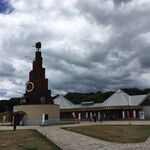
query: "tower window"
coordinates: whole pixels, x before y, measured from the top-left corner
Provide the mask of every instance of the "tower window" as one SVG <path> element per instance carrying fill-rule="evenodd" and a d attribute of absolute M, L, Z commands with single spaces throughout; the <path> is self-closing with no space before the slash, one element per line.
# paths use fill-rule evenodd
<path fill-rule="evenodd" d="M 41 99 L 41 103 L 44 104 L 45 104 L 45 98 L 43 96 Z"/>

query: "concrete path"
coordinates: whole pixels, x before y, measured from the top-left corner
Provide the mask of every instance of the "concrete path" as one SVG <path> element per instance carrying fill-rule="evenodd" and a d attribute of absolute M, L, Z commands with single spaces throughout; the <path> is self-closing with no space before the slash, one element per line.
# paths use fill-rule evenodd
<path fill-rule="evenodd" d="M 95 123 L 86 122 L 82 122 L 79 124 L 72 125 L 56 126 L 52 126 L 40 128 L 38 128 L 38 131 L 44 134 L 55 143 L 63 149 L 66 150 L 150 150 L 150 136 L 147 141 L 143 143 L 133 144 L 119 144 L 115 143 L 107 142 L 101 140 L 86 136 L 76 133 L 68 131 L 59 128 L 63 127 L 80 126 L 96 124 L 100 124 L 99 122 Z M 139 121 L 132 122 L 126 121 L 112 121 L 108 122 L 108 121 L 106 122 L 101 123 L 104 124 L 130 124 L 128 123 L 135 124 L 145 124 L 150 125 L 150 121 L 143 122 Z"/>
<path fill-rule="evenodd" d="M 67 127 L 76 126 L 93 125 L 100 124 L 99 122 L 95 123 L 85 122 L 81 122 L 80 124 L 68 125 L 49 126 L 45 127 L 33 126 L 17 127 L 17 129 L 36 129 L 52 141 L 64 150 L 150 150 L 150 137 L 148 138 L 146 142 L 135 144 L 122 144 L 107 142 L 101 140 L 86 136 L 76 133 L 60 129 L 62 127 Z M 126 121 L 107 121 L 102 123 L 103 124 L 130 124 L 146 125 L 150 125 L 150 121 L 130 121 L 132 122 Z M 14 129 L 11 127 L 2 127 L 1 125 L 0 130 L 10 129 Z"/>

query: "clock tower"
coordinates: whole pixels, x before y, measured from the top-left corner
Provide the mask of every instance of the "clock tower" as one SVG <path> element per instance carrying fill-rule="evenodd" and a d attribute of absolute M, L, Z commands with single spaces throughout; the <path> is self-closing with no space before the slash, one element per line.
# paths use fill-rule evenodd
<path fill-rule="evenodd" d="M 26 94 L 25 92 L 24 97 L 21 102 L 23 104 L 53 104 L 53 101 L 51 99 L 51 90 L 48 90 L 48 79 L 45 78 L 45 68 L 42 67 L 42 58 L 41 47 L 41 43 L 39 42 L 35 44 L 36 49 L 35 56 L 35 60 L 33 62 L 33 68 L 31 72 L 30 70 L 29 76 L 29 80 L 26 84 Z"/>

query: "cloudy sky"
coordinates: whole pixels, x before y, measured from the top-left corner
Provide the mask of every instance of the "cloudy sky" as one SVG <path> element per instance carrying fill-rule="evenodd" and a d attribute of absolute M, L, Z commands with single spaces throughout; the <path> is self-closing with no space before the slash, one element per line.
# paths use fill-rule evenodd
<path fill-rule="evenodd" d="M 42 41 L 42 48 L 43 64 L 46 69 L 46 76 L 49 80 L 49 87 L 52 91 L 52 95 L 59 94 L 64 94 L 67 92 L 90 92 L 115 90 L 121 88 L 129 88 L 136 87 L 141 89 L 150 88 L 150 0 L 75 0 L 31 0 L 1 0 L 0 3 L 0 99 L 8 99 L 12 97 L 19 97 L 25 93 L 25 85 L 29 78 L 29 72 L 32 68 L 32 60 L 25 58 L 25 56 L 29 56 L 34 57 L 35 50 L 32 46 L 38 41 Z"/>

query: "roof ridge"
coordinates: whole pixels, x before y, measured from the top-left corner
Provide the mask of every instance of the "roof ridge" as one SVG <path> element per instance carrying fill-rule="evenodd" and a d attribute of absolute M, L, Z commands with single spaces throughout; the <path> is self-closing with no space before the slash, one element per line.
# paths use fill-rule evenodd
<path fill-rule="evenodd" d="M 65 101 L 70 105 L 74 105 L 74 104 L 63 96 L 62 95 L 60 96 L 61 95 L 57 96 L 54 100 L 58 98 L 60 102 L 61 101 L 64 100 Z"/>
<path fill-rule="evenodd" d="M 128 105 L 130 105 L 130 95 L 129 95 L 125 92 L 123 90 L 123 92 L 128 98 L 128 100 L 126 99 Z"/>
<path fill-rule="evenodd" d="M 131 107 L 131 96 L 129 94 L 129 104 Z"/>

